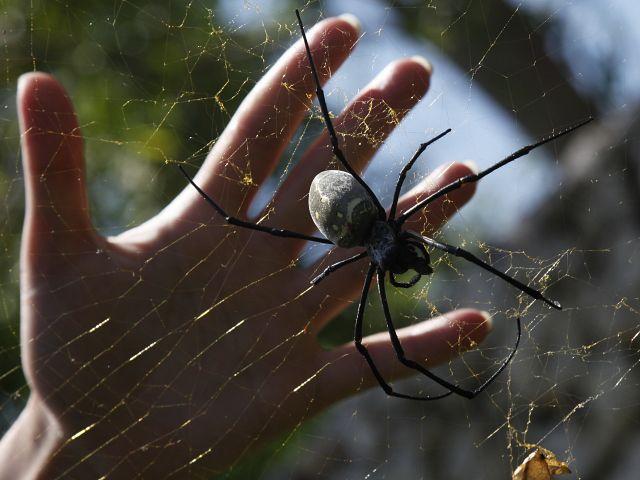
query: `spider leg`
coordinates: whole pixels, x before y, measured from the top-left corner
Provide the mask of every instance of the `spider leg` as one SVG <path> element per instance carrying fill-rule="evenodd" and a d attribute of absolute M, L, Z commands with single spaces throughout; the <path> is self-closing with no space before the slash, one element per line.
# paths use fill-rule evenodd
<path fill-rule="evenodd" d="M 194 182 L 181 165 L 178 165 L 179 169 L 189 182 L 198 192 L 228 223 L 232 225 L 267 233 L 274 236 L 300 239 L 313 242 L 327 244 L 334 244 L 329 239 L 322 238 L 311 236 L 288 230 L 264 226 L 254 223 L 241 220 L 235 217 L 230 216 L 208 195 Z"/>
<path fill-rule="evenodd" d="M 471 174 L 460 178 L 450 183 L 421 201 L 401 214 L 396 221 L 398 225 L 402 225 L 407 219 L 437 199 L 461 187 L 463 184 L 476 182 L 487 175 L 513 161 L 527 154 L 534 149 L 542 145 L 554 140 L 575 130 L 592 121 L 591 117 L 586 120 L 545 138 L 536 143 L 525 146 L 488 168 L 476 174 Z"/>
<path fill-rule="evenodd" d="M 541 300 L 553 308 L 559 310 L 563 309 L 561 304 L 555 300 L 551 300 L 542 295 L 542 293 L 520 282 L 514 278 L 496 269 L 478 258 L 466 250 L 450 245 L 438 242 L 428 237 L 421 236 L 411 232 L 407 232 L 410 236 L 419 240 L 428 245 L 452 255 L 463 258 L 468 261 L 473 263 L 490 272 L 537 300 Z"/>
<path fill-rule="evenodd" d="M 395 351 L 399 361 L 404 365 L 423 374 L 440 385 L 448 389 L 452 393 L 471 399 L 475 397 L 487 388 L 502 372 L 510 362 L 518 348 L 521 337 L 521 321 L 519 316 L 517 319 L 517 326 L 518 330 L 516 342 L 510 354 L 496 371 L 482 384 L 478 388 L 471 390 L 467 390 L 451 383 L 434 374 L 418 363 L 407 358 L 396 332 L 391 316 L 388 304 L 384 282 L 385 278 L 383 270 L 378 270 L 378 287 L 389 334 Z"/>
<path fill-rule="evenodd" d="M 367 250 L 353 256 L 330 265 L 326 268 L 320 274 L 313 278 L 310 282 L 311 284 L 316 285 L 326 277 L 333 272 L 349 264 L 359 260 L 367 256 Z"/>
<path fill-rule="evenodd" d="M 346 170 L 363 186 L 374 202 L 377 208 L 380 220 L 386 219 L 386 213 L 384 208 L 376 196 L 371 189 L 351 166 L 339 146 L 338 138 L 331 120 L 324 93 L 321 87 L 316 67 L 309 46 L 299 10 L 295 10 L 301 32 L 313 77 L 316 87 L 316 94 L 327 130 L 331 141 L 333 153 Z"/>
<path fill-rule="evenodd" d="M 389 215 L 389 220 L 393 220 L 395 217 L 400 191 L 408 172 L 412 167 L 415 162 L 428 146 L 451 132 L 451 127 L 427 142 L 421 144 L 409 162 L 405 165 L 400 174 L 395 189 L 395 191 Z"/>
<path fill-rule="evenodd" d="M 435 396 L 413 396 L 395 392 L 389 384 L 384 379 L 374 362 L 366 346 L 362 343 L 363 333 L 363 324 L 364 312 L 369 289 L 376 267 L 373 263 L 370 263 L 368 271 L 366 275 L 361 298 L 358 309 L 355 325 L 354 342 L 357 349 L 367 362 L 374 376 L 387 395 L 405 399 L 426 401 L 433 400 L 437 400 L 446 397 L 452 393 L 451 391 Z"/>

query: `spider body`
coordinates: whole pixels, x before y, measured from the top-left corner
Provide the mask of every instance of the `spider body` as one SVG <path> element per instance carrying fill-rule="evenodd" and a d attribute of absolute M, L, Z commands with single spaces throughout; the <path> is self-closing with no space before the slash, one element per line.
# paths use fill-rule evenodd
<path fill-rule="evenodd" d="M 429 256 L 424 247 L 409 238 L 401 232 L 395 222 L 386 218 L 380 221 L 375 202 L 358 181 L 349 173 L 337 170 L 327 170 L 318 174 L 311 183 L 308 200 L 310 216 L 321 233 L 339 247 L 348 248 L 360 246 L 365 247 L 369 257 L 378 267 L 393 274 L 402 274 L 413 269 L 420 276 L 432 273 Z"/>
<path fill-rule="evenodd" d="M 404 232 L 398 231 L 394 223 L 387 220 L 383 221 L 378 220 L 374 224 L 365 247 L 372 262 L 381 269 L 392 274 L 403 274 L 412 269 L 421 276 L 433 273 L 430 264 L 430 257 L 424 248 L 410 239 Z"/>
<path fill-rule="evenodd" d="M 466 250 L 450 245 L 402 228 L 405 221 L 432 203 L 466 184 L 475 182 L 542 145 L 569 133 L 591 121 L 590 118 L 518 150 L 482 171 L 462 177 L 441 188 L 398 215 L 396 211 L 401 188 L 408 172 L 419 157 L 429 145 L 450 133 L 448 129 L 420 146 L 400 173 L 388 215 L 371 189 L 350 164 L 341 150 L 307 40 L 300 14 L 296 9 L 297 17 L 324 122 L 326 126 L 334 155 L 345 171 L 329 170 L 317 175 L 310 186 L 309 197 L 309 208 L 312 219 L 325 238 L 246 221 L 231 216 L 194 182 L 180 164 L 179 169 L 195 189 L 230 225 L 266 233 L 274 236 L 299 239 L 346 248 L 365 247 L 361 252 L 330 265 L 310 282 L 315 285 L 331 274 L 347 265 L 368 258 L 369 262 L 355 321 L 354 344 L 366 361 L 379 384 L 388 395 L 400 398 L 425 401 L 443 398 L 453 393 L 470 399 L 475 397 L 491 384 L 510 362 L 518 347 L 521 335 L 521 320 L 516 318 L 517 336 L 513 349 L 497 370 L 476 389 L 467 390 L 434 374 L 419 363 L 407 358 L 396 332 L 388 304 L 385 284 L 387 272 L 391 284 L 396 287 L 409 288 L 415 285 L 422 276 L 432 273 L 427 247 L 464 259 L 493 274 L 531 297 L 559 310 L 562 308 L 559 303 L 546 297 L 539 291 L 498 270 Z M 369 290 L 375 275 L 389 335 L 398 360 L 403 365 L 420 373 L 446 389 L 445 393 L 437 395 L 412 395 L 396 392 L 384 379 L 363 341 L 363 318 Z M 395 275 L 404 273 L 411 270 L 416 274 L 407 282 L 397 281 Z"/>

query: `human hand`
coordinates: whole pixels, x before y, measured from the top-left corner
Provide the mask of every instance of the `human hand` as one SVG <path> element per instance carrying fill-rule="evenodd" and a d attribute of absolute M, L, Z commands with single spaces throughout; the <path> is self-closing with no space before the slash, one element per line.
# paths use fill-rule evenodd
<path fill-rule="evenodd" d="M 73 107 L 61 86 L 49 74 L 31 73 L 20 78 L 18 97 L 27 201 L 21 260 L 22 363 L 32 393 L 27 407 L 0 445 L 0 460 L 13 466 L 7 475 L 27 469 L 43 477 L 199 477 L 225 470 L 253 449 L 337 401 L 377 383 L 352 343 L 327 352 L 317 343 L 317 331 L 358 296 L 363 282 L 363 264 L 350 265 L 311 289 L 308 281 L 324 266 L 350 253 L 338 250 L 319 263 L 306 267 L 295 266 L 305 243 L 228 226 L 189 185 L 161 213 L 139 226 L 111 239 L 99 235 L 91 225 L 85 186 L 82 139 Z M 244 219 L 259 185 L 268 177 L 310 106 L 314 86 L 301 40 L 288 50 L 247 96 L 199 171 L 195 181 L 230 213 Z M 346 157 L 361 172 L 383 139 L 427 91 L 431 70 L 417 58 L 393 62 L 356 97 L 335 122 Z M 409 356 L 434 366 L 483 339 L 490 327 L 485 315 L 475 310 L 461 310 L 397 331 Z M 260 217 L 263 223 L 310 234 L 316 231 L 306 208 L 306 195 L 312 178 L 333 160 L 326 131 L 304 154 Z M 347 58 L 359 35 L 356 27 L 346 16 L 324 20 L 309 31 L 309 41 L 323 81 Z M 409 227 L 433 232 L 473 195 L 473 184 L 431 206 L 426 218 L 413 220 Z M 401 198 L 400 209 L 470 171 L 468 166 L 456 163 L 434 171 L 426 180 Z M 390 380 L 411 373 L 400 368 L 387 334 L 376 334 L 365 340 L 383 374 Z"/>

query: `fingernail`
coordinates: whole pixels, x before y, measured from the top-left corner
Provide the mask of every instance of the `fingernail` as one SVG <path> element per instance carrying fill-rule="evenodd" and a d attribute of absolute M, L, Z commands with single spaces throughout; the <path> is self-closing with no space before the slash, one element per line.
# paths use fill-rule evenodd
<path fill-rule="evenodd" d="M 438 166 L 430 172 L 429 177 L 427 177 L 427 179 L 432 176 L 434 177 L 434 178 L 443 174 L 447 169 L 451 167 L 452 163 L 447 163 L 449 164 L 443 164 Z"/>
<path fill-rule="evenodd" d="M 433 69 L 433 68 L 430 62 L 425 58 L 419 55 L 415 55 L 415 56 L 410 57 L 410 59 L 424 67 L 425 70 L 430 74 L 432 73 Z"/>
<path fill-rule="evenodd" d="M 22 74 L 18 77 L 17 86 L 17 90 L 22 90 L 27 84 L 28 80 L 38 74 L 34 72 L 28 72 Z"/>
<path fill-rule="evenodd" d="M 481 316 L 484 318 L 484 322 L 488 329 L 488 331 L 492 331 L 493 327 L 493 321 L 492 317 L 490 313 L 486 311 L 480 311 Z"/>
<path fill-rule="evenodd" d="M 23 74 L 18 77 L 17 85 L 17 89 L 20 90 L 23 88 L 27 79 L 27 74 Z"/>
<path fill-rule="evenodd" d="M 468 160 L 463 162 L 461 162 L 465 165 L 470 168 L 473 173 L 476 174 L 479 172 L 479 168 L 477 164 L 473 161 L 472 160 Z"/>
<path fill-rule="evenodd" d="M 360 34 L 362 29 L 361 24 L 358 18 L 354 15 L 350 13 L 345 13 L 338 16 L 338 18 L 340 18 L 346 21 L 354 27 L 358 34 Z"/>

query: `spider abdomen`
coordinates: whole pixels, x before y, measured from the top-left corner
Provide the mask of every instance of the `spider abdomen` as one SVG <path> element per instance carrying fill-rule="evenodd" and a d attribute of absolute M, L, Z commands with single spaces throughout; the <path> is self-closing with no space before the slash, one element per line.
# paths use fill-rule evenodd
<path fill-rule="evenodd" d="M 309 194 L 309 210 L 312 218 L 321 233 L 335 244 L 341 247 L 348 248 L 363 245 L 368 238 L 373 224 L 376 220 L 378 214 L 376 205 L 362 185 L 348 172 L 333 170 L 327 170 L 318 174 L 311 183 Z"/>

